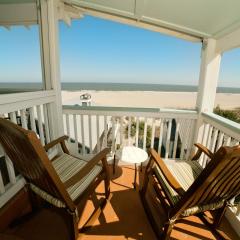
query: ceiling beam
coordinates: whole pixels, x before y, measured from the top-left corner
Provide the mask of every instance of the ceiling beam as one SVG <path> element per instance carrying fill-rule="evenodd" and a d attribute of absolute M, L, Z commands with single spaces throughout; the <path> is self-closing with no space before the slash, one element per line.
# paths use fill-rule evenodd
<path fill-rule="evenodd" d="M 221 53 L 235 48 L 240 47 L 240 28 L 238 28 L 238 29 L 232 32 L 217 40 L 216 48 L 216 52 Z"/>
<path fill-rule="evenodd" d="M 37 22 L 37 8 L 36 3 L 23 3 L 19 4 L 1 4 L 0 11 L 0 26 L 5 26 L 3 27 L 14 25 L 29 25 L 36 24 Z"/>
<path fill-rule="evenodd" d="M 118 22 L 136 27 L 143 28 L 152 31 L 157 32 L 175 37 L 194 42 L 201 42 L 202 38 L 182 32 L 163 27 L 153 24 L 145 22 L 142 22 L 141 19 L 138 20 L 134 18 L 125 17 L 108 13 L 93 9 L 82 7 L 78 7 L 83 13 L 88 15 L 105 19 L 113 21 Z"/>

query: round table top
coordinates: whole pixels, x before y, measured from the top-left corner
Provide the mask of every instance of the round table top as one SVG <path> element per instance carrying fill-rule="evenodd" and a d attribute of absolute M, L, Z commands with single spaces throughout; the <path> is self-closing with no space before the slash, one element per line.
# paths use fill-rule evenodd
<path fill-rule="evenodd" d="M 118 159 L 125 162 L 130 163 L 141 163 L 147 160 L 148 156 L 147 152 L 142 149 L 138 148 L 134 146 L 125 146 L 125 147 L 118 149 L 115 154 Z"/>

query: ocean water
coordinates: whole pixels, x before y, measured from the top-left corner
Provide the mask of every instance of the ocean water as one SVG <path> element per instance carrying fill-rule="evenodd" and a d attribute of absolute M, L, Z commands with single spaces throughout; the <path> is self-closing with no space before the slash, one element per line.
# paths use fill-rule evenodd
<path fill-rule="evenodd" d="M 85 90 L 108 91 L 151 91 L 174 92 L 197 92 L 198 88 L 197 86 L 183 85 L 156 84 L 144 84 L 122 83 L 104 83 L 82 82 L 77 83 L 73 82 L 69 83 L 63 82 L 62 85 L 62 90 L 73 91 Z M 0 94 L 12 92 L 18 92 L 35 91 L 43 89 L 43 83 L 28 83 L 0 83 Z M 220 93 L 240 93 L 240 88 L 218 87 L 217 92 Z"/>

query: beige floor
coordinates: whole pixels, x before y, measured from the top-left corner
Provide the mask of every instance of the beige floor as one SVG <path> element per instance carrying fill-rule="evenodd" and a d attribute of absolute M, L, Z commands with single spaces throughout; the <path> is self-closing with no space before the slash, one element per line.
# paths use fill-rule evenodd
<path fill-rule="evenodd" d="M 141 203 L 138 191 L 134 190 L 132 185 L 134 173 L 134 168 L 126 166 L 122 168 L 118 167 L 116 175 L 112 179 L 111 184 L 112 198 L 105 208 L 103 213 L 90 230 L 85 235 L 81 237 L 81 240 L 135 240 L 153 240 L 157 239 L 149 223 Z M 64 224 L 63 219 L 58 216 L 52 209 L 46 209 L 41 211 L 26 221 L 21 225 L 8 230 L 8 232 L 16 235 L 26 240 L 49 240 L 55 240 L 69 239 Z M 173 232 L 172 231 L 171 239 L 175 240 L 190 239 L 202 239 L 207 240 L 212 239 L 216 239 L 197 217 L 192 217 L 184 220 L 176 225 Z M 226 234 L 230 239 L 238 239 L 225 219 L 222 224 L 222 228 Z M 92 201 L 88 201 L 83 216 L 83 221 L 86 219 L 93 207 Z M 103 186 L 101 185 L 97 190 L 97 195 L 101 197 L 103 190 Z"/>

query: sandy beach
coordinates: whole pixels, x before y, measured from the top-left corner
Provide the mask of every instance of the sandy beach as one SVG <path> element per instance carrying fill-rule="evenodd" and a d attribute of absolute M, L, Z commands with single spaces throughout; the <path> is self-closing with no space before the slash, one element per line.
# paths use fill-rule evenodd
<path fill-rule="evenodd" d="M 197 92 L 168 92 L 146 91 L 103 91 L 86 90 L 82 91 L 62 91 L 62 97 L 63 105 L 73 105 L 77 104 L 81 105 L 80 96 L 85 93 L 91 94 L 92 100 L 92 105 L 95 106 L 135 107 L 156 108 L 165 108 L 188 109 L 194 109 L 196 101 L 197 96 Z M 222 93 L 217 93 L 215 102 L 215 106 L 219 105 L 222 109 L 234 109 L 240 106 L 240 94 Z"/>

